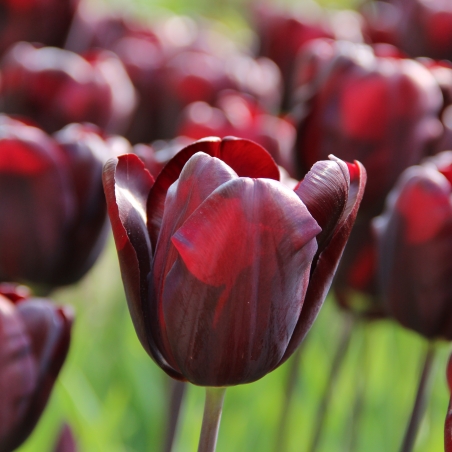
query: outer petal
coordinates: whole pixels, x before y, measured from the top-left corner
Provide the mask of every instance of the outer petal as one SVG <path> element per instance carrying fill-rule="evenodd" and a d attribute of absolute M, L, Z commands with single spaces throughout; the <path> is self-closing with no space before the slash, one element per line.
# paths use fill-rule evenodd
<path fill-rule="evenodd" d="M 161 367 L 174 376 L 180 378 L 168 364 L 162 356 L 157 346 L 153 331 L 149 331 L 149 302 L 151 295 L 149 291 L 149 282 L 151 269 L 152 249 L 148 235 L 146 223 L 146 203 L 148 195 L 153 183 L 153 179 L 139 158 L 131 153 L 108 161 L 104 168 L 103 180 L 108 209 L 118 254 L 122 277 L 129 309 L 139 340 L 147 352 Z"/>
<path fill-rule="evenodd" d="M 12 450 L 19 446 L 28 436 L 32 431 L 45 407 L 56 379 L 68 352 L 73 315 L 71 310 L 67 308 L 60 308 L 46 300 L 31 299 L 17 303 L 17 313 L 23 323 L 25 332 L 29 339 L 31 357 L 35 363 L 36 385 L 33 391 L 21 402 L 26 404 L 19 422 L 12 429 L 8 438 L 2 445 L 4 451 Z"/>
<path fill-rule="evenodd" d="M 363 196 L 367 178 L 365 168 L 358 162 L 353 165 L 349 165 L 335 158 L 336 163 L 340 166 L 344 178 L 340 185 L 350 183 L 345 208 L 332 233 L 330 240 L 322 243 L 316 262 L 313 266 L 303 308 L 293 335 L 281 363 L 287 360 L 303 339 L 309 330 L 317 315 L 327 294 L 340 259 L 356 218 L 359 206 Z M 332 215 L 337 210 L 330 198 L 337 199 L 337 189 L 326 190 L 322 190 L 318 192 L 319 199 L 324 198 L 325 206 L 330 206 Z M 330 176 L 323 175 L 327 180 Z M 337 171 L 333 169 L 334 173 L 338 175 Z M 314 189 L 310 193 L 315 194 Z M 348 191 L 343 189 L 344 194 Z M 350 173 L 348 178 L 346 172 Z"/>
<path fill-rule="evenodd" d="M 189 158 L 197 152 L 203 152 L 213 157 L 217 157 L 226 163 L 241 177 L 267 178 L 279 180 L 279 169 L 270 154 L 263 148 L 252 141 L 230 137 L 222 139 L 211 137 L 196 142 L 183 149 L 172 159 L 168 163 L 157 178 L 148 200 L 147 210 L 149 234 L 151 238 L 151 243 L 155 247 L 161 224 L 167 190 L 176 181 Z"/>
<path fill-rule="evenodd" d="M 219 159 L 211 157 L 199 151 L 186 162 L 178 180 L 169 188 L 166 198 L 164 214 L 157 244 L 153 266 L 153 274 L 156 298 L 151 298 L 150 302 L 155 301 L 158 305 L 150 307 L 152 312 L 150 316 L 153 331 L 162 331 L 162 339 L 165 345 L 167 361 L 172 354 L 166 342 L 165 322 L 161 306 L 161 297 L 166 275 L 173 265 L 178 255 L 177 251 L 171 241 L 171 237 L 200 204 L 218 187 L 227 182 L 238 177 L 236 173 L 227 165 Z M 172 366 L 177 368 L 176 364 L 172 361 Z"/>
<path fill-rule="evenodd" d="M 166 278 L 163 296 L 163 307 L 171 348 L 184 376 L 195 384 L 218 386 L 251 382 L 263 376 L 280 361 L 290 339 L 302 306 L 312 259 L 317 249 L 315 237 L 321 230 L 303 204 L 290 190 L 270 180 L 239 178 L 221 186 L 206 199 L 174 235 L 172 240 L 180 256 Z"/>

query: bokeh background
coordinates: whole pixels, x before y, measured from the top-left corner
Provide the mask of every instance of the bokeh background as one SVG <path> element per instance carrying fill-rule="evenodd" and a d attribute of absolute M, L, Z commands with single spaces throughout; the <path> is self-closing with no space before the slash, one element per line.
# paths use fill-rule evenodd
<path fill-rule="evenodd" d="M 70 352 L 47 408 L 33 434 L 19 450 L 23 452 L 50 451 L 62 422 L 69 422 L 83 452 L 136 452 L 160 450 L 164 439 L 169 379 L 147 356 L 138 341 L 128 313 L 114 245 L 111 238 L 108 246 L 92 271 L 78 285 L 56 291 L 51 297 L 59 302 L 73 304 L 77 315 Z M 319 451 L 350 451 L 351 430 L 357 428 L 355 450 L 368 452 L 395 451 L 399 447 L 411 409 L 426 343 L 418 336 L 388 321 L 376 321 L 364 325 L 355 325 L 345 362 L 339 373 L 320 446 Z M 291 361 L 256 383 L 231 388 L 227 391 L 217 450 L 221 452 L 238 451 L 278 451 L 276 433 L 283 402 L 287 377 L 291 365 Z M 339 311 L 330 295 L 305 342 L 287 428 L 289 451 L 306 451 L 311 439 L 316 410 L 328 380 L 333 356 L 344 327 L 344 314 Z M 247 26 L 244 0 L 214 2 L 209 0 L 112 0 L 102 5 L 151 20 L 168 13 L 206 16 L 220 21 L 218 26 L 247 43 L 252 42 L 252 35 Z M 415 450 L 419 452 L 438 452 L 443 450 L 444 418 L 448 401 L 444 371 L 450 347 L 447 343 L 439 343 L 427 413 L 422 423 Z M 180 452 L 197 450 L 204 400 L 204 389 L 190 385 L 183 407 L 174 450 Z M 319 4 L 333 8 L 355 7 L 359 2 L 345 0 L 322 0 Z M 357 393 L 362 397 L 362 410 L 353 421 L 353 408 Z"/>

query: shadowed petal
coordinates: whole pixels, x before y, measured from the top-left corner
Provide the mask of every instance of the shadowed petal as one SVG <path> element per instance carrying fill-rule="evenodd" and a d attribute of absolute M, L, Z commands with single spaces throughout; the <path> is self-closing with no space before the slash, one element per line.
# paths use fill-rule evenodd
<path fill-rule="evenodd" d="M 327 294 L 340 259 L 355 221 L 358 210 L 363 196 L 367 178 L 365 168 L 357 161 L 347 170 L 349 173 L 350 186 L 348 192 L 348 198 L 342 215 L 337 222 L 336 228 L 332 232 L 331 238 L 327 244 L 323 243 L 323 250 L 321 250 L 312 269 L 309 285 L 302 311 L 293 335 L 281 363 L 287 360 L 303 339 L 309 330 L 317 315 Z M 349 166 L 339 160 L 334 160 L 344 169 Z M 338 193 L 334 190 L 329 193 L 335 197 Z M 330 201 L 326 204 L 331 206 L 334 205 Z M 346 173 L 343 180 L 347 181 Z M 344 194 L 348 191 L 344 190 Z"/>
<path fill-rule="evenodd" d="M 108 210 L 118 253 L 122 277 L 130 313 L 140 342 L 152 358 L 164 369 L 177 378 L 181 378 L 167 363 L 157 347 L 153 332 L 149 331 L 149 301 L 152 295 L 149 288 L 149 282 L 151 269 L 152 249 L 147 232 L 146 219 L 146 207 L 147 197 L 153 183 L 153 179 L 139 158 L 131 153 L 108 161 L 104 168 L 103 176 L 104 190 L 106 195 Z"/>
<path fill-rule="evenodd" d="M 321 230 L 304 205 L 293 192 L 271 180 L 240 178 L 222 185 L 203 202 L 173 236 L 172 241 L 180 256 L 166 278 L 163 297 L 163 309 L 168 331 L 168 338 L 175 357 L 184 375 L 195 384 L 219 386 L 250 382 L 260 378 L 279 362 L 291 337 L 301 310 L 309 276 L 311 262 L 317 248 L 315 237 Z"/>
<path fill-rule="evenodd" d="M 186 162 L 178 180 L 168 189 L 165 204 L 165 208 L 160 233 L 158 239 L 153 267 L 153 275 L 156 293 L 161 295 L 165 278 L 177 258 L 178 254 L 171 241 L 171 237 L 176 231 L 193 212 L 216 188 L 238 176 L 230 167 L 220 160 L 199 151 Z M 164 316 L 161 310 L 161 300 L 156 300 L 157 306 L 151 308 L 152 313 L 150 317 L 154 331 L 163 330 L 162 337 L 164 341 L 166 337 Z M 169 348 L 166 344 L 167 353 L 171 353 Z"/>

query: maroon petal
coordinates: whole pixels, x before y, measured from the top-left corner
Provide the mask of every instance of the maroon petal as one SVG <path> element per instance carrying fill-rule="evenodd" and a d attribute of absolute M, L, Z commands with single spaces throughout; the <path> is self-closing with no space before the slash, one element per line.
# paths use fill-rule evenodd
<path fill-rule="evenodd" d="M 177 258 L 178 254 L 171 241 L 171 237 L 176 231 L 193 212 L 216 188 L 238 176 L 231 168 L 219 159 L 211 157 L 204 153 L 199 152 L 190 158 L 184 167 L 178 180 L 168 189 L 165 204 L 165 208 L 160 232 L 157 243 L 153 268 L 153 275 L 156 293 L 159 294 L 159 300 L 155 300 L 158 304 L 155 308 L 157 314 L 151 314 L 150 318 L 153 325 L 153 331 L 162 331 L 162 339 L 166 338 L 164 317 L 161 308 L 160 297 L 166 276 Z M 167 353 L 171 355 L 169 347 L 165 346 Z"/>
<path fill-rule="evenodd" d="M 313 266 L 304 305 L 295 330 L 285 354 L 281 362 L 287 360 L 304 338 L 318 314 L 329 289 L 335 272 L 354 223 L 363 196 L 367 178 L 365 169 L 360 163 L 355 161 L 354 165 L 347 164 L 335 158 L 336 163 L 343 169 L 347 168 L 348 175 L 343 171 L 343 181 L 338 183 L 341 187 L 350 180 L 350 185 L 342 216 L 337 221 L 336 226 L 331 233 L 331 239 L 326 243 L 322 244 L 323 248 L 318 255 L 317 260 Z M 325 206 L 330 206 L 332 216 L 336 210 L 335 204 L 331 199 L 337 199 L 337 189 L 319 192 L 320 196 L 325 196 Z M 325 175 L 326 180 L 331 177 L 330 173 Z M 335 178 L 339 173 L 334 169 Z M 345 194 L 347 190 L 340 190 Z M 314 197 L 311 192 L 311 198 Z M 338 203 L 343 204 L 343 201 Z"/>
<path fill-rule="evenodd" d="M 77 452 L 78 450 L 77 443 L 74 437 L 71 427 L 65 423 L 62 427 L 60 431 L 54 448 L 54 452 Z"/>
<path fill-rule="evenodd" d="M 73 319 L 73 310 L 69 307 L 59 307 L 47 300 L 35 299 L 29 299 L 18 304 L 17 309 L 24 323 L 31 342 L 31 350 L 36 362 L 38 374 L 37 387 L 29 404 L 26 415 L 22 422 L 21 433 L 28 435 L 33 429 L 46 405 L 54 384 L 67 355 L 69 349 Z"/>
<path fill-rule="evenodd" d="M 8 452 L 24 441 L 27 435 L 21 433 L 22 421 L 26 415 L 29 403 L 36 389 L 38 380 L 38 373 L 36 363 L 32 356 L 30 342 L 24 323 L 11 301 L 10 301 L 0 295 L 0 452 Z"/>
<path fill-rule="evenodd" d="M 241 177 L 266 178 L 279 180 L 279 169 L 270 154 L 258 144 L 248 140 L 231 137 L 223 138 L 209 137 L 191 144 L 182 150 L 172 159 L 168 163 L 157 178 L 148 200 L 147 210 L 149 234 L 151 238 L 151 243 L 155 247 L 161 224 L 167 190 L 176 181 L 188 159 L 197 152 L 203 152 L 213 157 L 217 157 L 226 163 Z"/>
<path fill-rule="evenodd" d="M 149 331 L 149 302 L 151 295 L 149 291 L 149 284 L 152 256 L 152 248 L 148 235 L 146 221 L 146 204 L 147 198 L 153 184 L 153 179 L 139 158 L 133 154 L 128 154 L 108 161 L 104 168 L 103 180 L 108 210 L 118 254 L 122 277 L 129 309 L 139 340 L 151 357 L 167 372 L 180 378 L 168 364 L 162 356 L 156 344 L 152 331 Z"/>
<path fill-rule="evenodd" d="M 290 339 L 302 306 L 312 259 L 317 249 L 315 237 L 321 230 L 303 204 L 293 192 L 271 180 L 240 178 L 224 184 L 207 198 L 171 238 L 180 256 L 166 278 L 163 296 L 163 307 L 171 348 L 183 374 L 195 384 L 218 386 L 250 382 L 260 378 L 279 362 Z"/>

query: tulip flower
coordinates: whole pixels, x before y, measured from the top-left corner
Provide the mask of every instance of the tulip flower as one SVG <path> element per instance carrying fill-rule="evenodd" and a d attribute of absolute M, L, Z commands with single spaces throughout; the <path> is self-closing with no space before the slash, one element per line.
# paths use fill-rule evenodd
<path fill-rule="evenodd" d="M 452 251 L 452 152 L 446 151 L 425 161 L 422 165 L 410 167 L 403 172 L 394 188 L 389 195 L 384 213 L 373 221 L 378 243 L 378 265 L 379 283 L 382 300 L 389 315 L 403 326 L 415 331 L 430 340 L 428 347 L 410 422 L 406 432 L 402 450 L 409 451 L 413 448 L 417 430 L 425 407 L 426 390 L 431 372 L 434 354 L 433 339 L 452 339 L 452 310 L 450 309 L 452 268 L 449 256 Z"/>
<path fill-rule="evenodd" d="M 0 0 L 0 55 L 9 47 L 16 42 L 21 41 L 39 42 L 45 45 L 63 47 L 67 35 L 73 18 L 76 11 L 79 0 L 48 0 L 44 1 L 38 0 L 16 1 L 18 0 Z"/>
<path fill-rule="evenodd" d="M 67 307 L 58 307 L 47 299 L 31 298 L 23 287 L 0 283 L 0 452 L 9 452 L 18 447 L 31 433 L 45 407 L 56 379 L 68 352 L 73 316 L 72 311 Z"/>
<path fill-rule="evenodd" d="M 66 423 L 64 423 L 61 428 L 59 433 L 54 447 L 53 452 L 77 452 L 78 450 L 77 443 L 74 437 L 71 427 Z"/>
<path fill-rule="evenodd" d="M 82 56 L 69 51 L 51 47 L 36 47 L 29 43 L 19 42 L 4 55 L 1 65 L 3 79 L 0 95 L 4 113 L 16 114 L 30 117 L 48 132 L 52 133 L 73 122 L 91 122 L 111 133 L 120 133 L 126 130 L 136 103 L 135 91 L 122 63 L 117 56 L 107 51 L 92 51 Z"/>
<path fill-rule="evenodd" d="M 130 312 L 139 338 L 144 348 L 162 369 L 174 378 L 209 387 L 222 387 L 255 381 L 282 364 L 298 346 L 311 326 L 324 300 L 356 215 L 365 184 L 365 171 L 359 163 L 348 164 L 336 159 L 317 163 L 293 192 L 279 182 L 279 171 L 271 156 L 257 144 L 243 139 L 202 139 L 185 148 L 166 165 L 155 182 L 138 157 L 132 154 L 110 160 L 104 168 L 104 186 Z M 205 418 L 209 419 L 201 432 L 200 450 L 214 450 L 224 391 L 213 389 L 207 393 Z"/>
<path fill-rule="evenodd" d="M 115 139 L 104 139 L 99 130 L 93 126 L 72 124 L 51 137 L 37 127 L 0 115 L 0 204 L 2 208 L 0 212 L 0 281 L 27 281 L 48 290 L 56 286 L 74 283 L 89 270 L 102 250 L 108 233 L 106 208 L 101 179 L 103 163 L 114 155 Z"/>
<path fill-rule="evenodd" d="M 404 172 L 389 196 L 385 211 L 374 223 L 378 241 L 380 287 L 384 303 L 390 315 L 404 326 L 413 330 L 429 339 L 440 338 L 452 340 L 452 311 L 450 307 L 451 296 L 450 281 L 452 277 L 452 264 L 448 256 L 452 249 L 452 205 L 450 196 L 452 192 L 452 153 L 447 151 L 432 158 L 421 165 L 411 167 Z"/>
<path fill-rule="evenodd" d="M 403 170 L 409 166 L 417 163 L 424 157 L 432 143 L 443 132 L 438 116 L 442 103 L 442 96 L 436 80 L 422 64 L 408 59 L 377 56 L 370 46 L 345 42 L 334 42 L 326 39 L 312 41 L 305 46 L 300 58 L 295 80 L 297 101 L 294 110 L 298 120 L 298 142 L 296 151 L 299 165 L 300 176 L 306 173 L 314 162 L 332 153 L 345 160 L 360 159 L 368 171 L 368 183 L 361 211 L 370 213 L 374 216 L 380 213 L 386 196 Z"/>
<path fill-rule="evenodd" d="M 196 102 L 189 105 L 182 113 L 180 124 L 178 130 L 178 135 L 189 137 L 195 140 L 208 136 L 239 136 L 256 142 L 268 150 L 278 165 L 280 165 L 293 175 L 294 171 L 292 150 L 295 142 L 296 132 L 294 126 L 287 120 L 266 113 L 252 97 L 233 91 L 228 91 L 219 94 L 214 107 L 204 102 Z"/>

